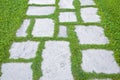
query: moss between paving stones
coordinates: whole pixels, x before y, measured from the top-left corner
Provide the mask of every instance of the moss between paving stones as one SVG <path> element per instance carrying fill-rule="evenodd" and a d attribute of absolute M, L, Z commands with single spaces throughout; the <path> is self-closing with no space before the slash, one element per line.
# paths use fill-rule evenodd
<path fill-rule="evenodd" d="M 111 75 L 105 74 L 87 73 L 82 70 L 80 66 L 81 62 L 82 63 L 81 59 L 82 57 L 81 50 L 86 49 L 94 48 L 96 49 L 100 49 L 113 50 L 115 53 L 115 58 L 120 66 L 120 27 L 119 29 L 120 23 L 120 5 L 119 7 L 120 1 L 118 0 L 95 0 L 97 6 L 92 6 L 94 7 L 98 7 L 99 11 L 98 13 L 101 17 L 102 21 L 101 24 L 97 23 L 83 23 L 83 22 L 80 15 L 80 7 L 81 9 L 79 0 L 74 0 L 73 5 L 74 3 L 75 9 L 59 9 L 59 8 L 58 4 L 59 0 L 56 0 L 56 5 L 55 3 L 56 8 L 55 12 L 53 15 L 45 16 L 26 16 L 26 12 L 28 5 L 28 0 L 4 0 L 0 0 L 0 13 L 3 13 L 1 14 L 0 15 L 0 57 L 0 64 L 10 62 L 33 62 L 32 66 L 33 74 L 33 80 L 40 80 L 38 79 L 42 76 L 42 72 L 40 67 L 41 65 L 42 59 L 41 55 L 43 48 L 44 50 L 44 45 L 45 41 L 50 40 L 60 40 L 69 41 L 72 54 L 71 58 L 72 66 L 72 71 L 74 78 L 74 80 L 84 80 L 98 78 L 111 78 L 114 80 L 120 80 L 120 74 L 109 74 Z M 109 38 L 110 42 L 110 44 L 104 45 L 80 45 L 75 32 L 75 26 L 73 25 L 93 25 L 91 24 L 99 25 L 97 26 L 101 26 L 105 29 L 105 33 L 108 38 Z M 9 57 L 9 51 L 11 44 L 15 41 L 19 42 L 26 41 L 28 40 L 36 41 L 40 41 L 40 43 L 41 43 L 37 52 L 36 55 L 35 59 L 28 59 L 30 60 L 20 59 L 16 60 L 12 59 L 8 59 Z M 43 38 L 33 38 L 33 36 L 31 34 L 33 27 L 33 26 L 35 22 L 35 18 L 51 18 L 55 20 L 55 29 L 54 38 L 47 38 L 49 37 Z M 68 11 L 75 11 L 76 13 L 78 22 L 72 23 L 59 23 L 58 17 L 60 10 L 61 12 Z M 15 34 L 16 34 L 17 29 L 19 29 L 20 25 L 21 25 L 23 20 L 27 18 L 29 18 L 31 19 L 31 23 L 27 31 L 28 32 L 28 36 L 25 38 L 16 38 Z M 67 26 L 68 30 L 68 38 L 58 38 L 59 25 L 63 25 Z M 43 5 L 41 6 L 45 6 L 47 5 Z"/>

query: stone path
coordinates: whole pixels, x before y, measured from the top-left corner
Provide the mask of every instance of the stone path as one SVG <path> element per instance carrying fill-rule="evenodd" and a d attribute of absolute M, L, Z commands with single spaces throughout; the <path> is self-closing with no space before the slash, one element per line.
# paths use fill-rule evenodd
<path fill-rule="evenodd" d="M 20 60 L 18 59 L 30 60 L 34 60 L 35 58 L 38 54 L 40 46 L 45 46 L 44 47 L 39 55 L 40 55 L 42 59 L 41 66 L 39 66 L 39 70 L 41 70 L 42 76 L 38 76 L 41 77 L 37 80 L 76 80 L 73 73 L 72 68 L 72 60 L 71 58 L 73 53 L 71 53 L 70 43 L 71 45 L 75 42 L 72 43 L 68 40 L 66 41 L 65 39 L 69 39 L 68 31 L 69 24 L 67 23 L 70 23 L 75 27 L 74 33 L 76 33 L 77 39 L 79 41 L 78 44 L 83 45 L 104 45 L 109 44 L 109 40 L 105 34 L 103 29 L 102 26 L 92 25 L 90 25 L 72 24 L 73 23 L 79 22 L 79 21 L 76 14 L 77 12 L 73 9 L 77 8 L 73 5 L 74 0 L 60 0 L 57 4 L 57 0 L 29 0 L 28 5 L 29 3 L 28 9 L 26 13 L 26 15 L 30 17 L 34 17 L 34 21 L 33 23 L 31 18 L 28 18 L 23 21 L 23 23 L 19 29 L 17 30 L 16 35 L 17 38 L 25 38 L 29 36 L 30 34 L 34 38 L 38 38 L 37 40 L 33 40 L 19 41 L 13 42 L 9 51 L 10 55 L 9 59 Z M 79 64 L 79 68 L 81 67 L 83 71 L 83 72 L 90 73 L 95 73 L 99 75 L 99 73 L 103 73 L 108 75 L 111 74 L 119 74 L 120 72 L 120 68 L 116 62 L 114 58 L 114 53 L 112 50 L 98 49 L 88 48 L 90 49 L 80 50 L 80 51 L 82 55 L 81 64 Z M 31 66 L 33 63 L 32 61 L 28 62 L 13 62 L 3 63 L 1 67 L 2 76 L 1 76 L 0 80 L 33 80 L 33 74 L 34 74 L 32 69 Z M 85 6 L 81 8 L 80 7 L 80 12 L 78 12 L 84 24 L 89 23 L 100 23 L 101 19 L 99 15 L 97 13 L 99 8 L 91 7 L 96 5 L 94 1 L 92 0 L 77 0 L 82 4 L 79 6 Z M 95 77 L 92 79 L 87 79 L 90 80 L 113 80 L 109 77 L 103 78 L 98 79 Z M 34 25 L 31 27 L 33 27 L 31 32 L 26 31 L 30 28 L 32 22 L 32 24 Z M 57 23 L 65 23 L 68 25 L 62 25 Z M 55 39 L 55 35 L 57 32 L 57 40 Z M 68 9 L 71 11 L 59 11 L 62 10 L 66 10 Z M 58 16 L 54 18 L 50 17 L 56 15 Z M 55 5 L 59 6 L 59 8 L 58 9 Z M 47 40 L 42 40 L 40 39 L 45 39 Z M 80 53 L 75 53 L 78 54 Z"/>

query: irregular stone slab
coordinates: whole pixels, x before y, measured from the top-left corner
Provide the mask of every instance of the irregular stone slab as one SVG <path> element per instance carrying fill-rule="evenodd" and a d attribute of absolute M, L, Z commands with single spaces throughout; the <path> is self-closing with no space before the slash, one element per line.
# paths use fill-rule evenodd
<path fill-rule="evenodd" d="M 17 31 L 16 36 L 19 37 L 26 37 L 27 35 L 26 31 L 28 27 L 30 24 L 30 20 L 29 19 L 25 19 L 21 26 Z"/>
<path fill-rule="evenodd" d="M 82 26 L 76 26 L 75 32 L 77 33 L 77 36 L 79 40 L 80 45 L 81 44 L 108 44 L 109 42 L 108 38 L 106 37 L 105 37 L 104 33 L 104 29 L 102 27 L 94 26 L 84 26 L 80 25 Z"/>
<path fill-rule="evenodd" d="M 81 4 L 81 6 L 84 6 L 95 5 L 95 2 L 92 0 L 79 0 Z"/>
<path fill-rule="evenodd" d="M 73 2 L 73 0 L 60 0 L 59 5 L 60 8 L 65 9 L 63 8 L 68 9 L 74 9 Z"/>
<path fill-rule="evenodd" d="M 82 60 L 82 64 L 81 65 L 83 70 L 87 72 L 91 72 L 102 73 L 109 74 L 120 73 L 120 67 L 119 67 L 114 59 L 113 55 L 113 51 L 109 51 L 100 49 L 89 49 L 87 50 L 83 50 L 82 53 L 82 57 L 83 55 Z"/>
<path fill-rule="evenodd" d="M 90 22 L 100 22 L 101 20 L 100 21 L 100 16 L 98 15 L 97 14 L 98 9 L 96 8 L 90 7 L 88 8 L 82 8 L 81 11 L 81 15 L 82 19 L 85 23 Z"/>
<path fill-rule="evenodd" d="M 45 44 L 45 48 L 42 53 L 43 60 L 42 65 L 42 70 L 43 76 L 39 79 L 42 80 L 73 80 L 73 78 L 71 70 L 71 62 L 70 58 L 71 54 L 69 46 L 69 42 L 63 41 L 47 41 Z"/>
<path fill-rule="evenodd" d="M 31 63 L 6 63 L 2 65 L 1 72 L 2 70 L 2 75 L 0 79 L 1 80 L 32 80 L 32 74 Z"/>
<path fill-rule="evenodd" d="M 54 33 L 54 21 L 51 19 L 36 19 L 35 24 L 33 29 L 32 34 L 34 37 L 53 37 Z"/>
<path fill-rule="evenodd" d="M 77 22 L 77 18 L 76 17 L 75 12 L 61 12 L 59 16 L 59 21 L 62 22 Z"/>
<path fill-rule="evenodd" d="M 113 80 L 108 78 L 106 79 L 89 79 L 92 80 Z"/>
<path fill-rule="evenodd" d="M 67 37 L 67 30 L 66 26 L 60 26 L 59 28 L 59 32 L 58 37 Z"/>
<path fill-rule="evenodd" d="M 29 0 L 29 4 L 55 4 L 55 0 Z"/>
<path fill-rule="evenodd" d="M 39 44 L 39 42 L 31 41 L 27 41 L 25 42 L 14 42 L 12 45 L 10 51 L 9 49 L 10 54 L 10 58 L 14 59 L 23 58 L 27 59 L 32 58 L 34 58 L 36 56 L 36 52 Z"/>
<path fill-rule="evenodd" d="M 40 7 L 38 6 L 29 6 L 28 10 L 27 11 L 27 15 L 32 16 L 36 16 L 34 15 L 38 16 L 49 15 L 54 13 L 55 9 L 55 7 L 51 6 Z"/>

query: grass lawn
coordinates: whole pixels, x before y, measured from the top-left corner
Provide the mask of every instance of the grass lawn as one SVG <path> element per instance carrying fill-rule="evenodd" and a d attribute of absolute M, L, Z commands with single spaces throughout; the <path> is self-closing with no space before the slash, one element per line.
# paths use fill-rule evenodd
<path fill-rule="evenodd" d="M 79 46 L 77 37 L 74 31 L 74 25 L 73 25 L 70 23 L 59 23 L 57 18 L 59 13 L 59 10 L 56 10 L 54 15 L 47 16 L 55 20 L 56 25 L 55 26 L 56 30 L 54 36 L 56 37 L 52 38 L 33 38 L 31 34 L 30 34 L 25 38 L 17 38 L 16 35 L 15 36 L 17 30 L 20 26 L 25 18 L 29 18 L 31 19 L 31 23 L 28 30 L 27 29 L 28 33 L 31 33 L 32 28 L 33 30 L 33 25 L 35 21 L 34 18 L 35 17 L 26 16 L 26 12 L 28 5 L 28 0 L 0 0 L 0 66 L 2 63 L 11 62 L 33 62 L 32 68 L 33 72 L 33 80 L 38 80 L 42 73 L 40 69 L 41 64 L 40 63 L 42 60 L 41 55 L 43 47 L 44 49 L 44 44 L 46 40 L 62 40 L 69 41 L 72 54 L 72 60 L 71 58 L 72 64 L 72 69 L 73 75 L 75 80 L 86 80 L 92 78 L 111 78 L 114 80 L 120 80 L 120 78 L 119 74 L 109 74 L 111 75 L 103 74 L 89 73 L 83 72 L 83 71 L 80 66 L 81 62 L 82 64 L 81 58 L 82 56 L 80 50 L 85 49 L 94 48 L 98 49 L 102 49 L 113 50 L 115 54 L 114 55 L 114 56 L 116 60 L 120 67 L 120 5 L 120 1 L 118 0 L 95 0 L 95 1 L 97 5 L 93 7 L 97 7 L 99 10 L 98 14 L 100 15 L 102 20 L 101 24 L 95 24 L 101 26 L 104 28 L 106 36 L 109 38 L 110 42 L 110 44 L 104 45 L 80 45 Z M 17 60 L 9 59 L 9 50 L 11 46 L 11 44 L 15 41 L 25 41 L 28 40 L 40 41 L 41 45 L 39 47 L 36 58 L 28 60 L 22 59 Z M 67 25 L 68 27 L 68 36 L 70 36 L 66 39 L 60 38 L 57 37 L 58 29 L 59 24 Z M 70 10 L 72 11 L 76 11 L 77 19 L 78 17 L 79 22 L 72 24 L 82 24 L 82 21 L 80 16 L 79 13 L 81 7 L 80 6 L 79 0 L 75 0 L 74 2 L 75 10 Z M 59 0 L 57 0 L 55 5 L 58 9 L 58 5 L 57 5 Z M 68 11 L 70 11 L 69 9 Z M 87 23 L 86 25 L 88 25 Z"/>

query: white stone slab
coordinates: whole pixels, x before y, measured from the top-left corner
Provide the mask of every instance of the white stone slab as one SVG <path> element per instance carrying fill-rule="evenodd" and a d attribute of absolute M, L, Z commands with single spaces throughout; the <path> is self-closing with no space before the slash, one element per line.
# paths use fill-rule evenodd
<path fill-rule="evenodd" d="M 59 5 L 60 8 L 65 9 L 74 9 L 73 2 L 73 0 L 60 0 Z"/>
<path fill-rule="evenodd" d="M 104 29 L 102 27 L 94 26 L 76 26 L 75 32 L 77 33 L 77 36 L 79 40 L 80 45 L 81 44 L 108 44 L 109 42 L 108 38 L 104 35 Z"/>
<path fill-rule="evenodd" d="M 97 14 L 98 9 L 96 8 L 91 7 L 87 8 L 81 8 L 81 15 L 82 19 L 85 23 L 90 22 L 100 22 L 101 20 L 100 21 L 100 16 L 98 15 Z"/>
<path fill-rule="evenodd" d="M 51 6 L 40 7 L 38 6 L 29 6 L 28 10 L 27 11 L 27 15 L 34 16 L 36 15 L 37 16 L 49 15 L 54 13 L 55 9 L 55 7 Z"/>
<path fill-rule="evenodd" d="M 67 27 L 65 26 L 60 26 L 59 28 L 59 32 L 58 37 L 67 37 Z"/>
<path fill-rule="evenodd" d="M 73 80 L 73 78 L 71 70 L 71 62 L 70 58 L 71 54 L 69 46 L 69 43 L 65 41 L 47 41 L 45 44 L 45 48 L 42 53 L 43 60 L 42 65 L 42 70 L 43 76 L 39 79 L 42 80 Z"/>
<path fill-rule="evenodd" d="M 82 65 L 81 63 L 82 69 L 86 72 L 91 72 L 102 73 L 109 74 L 120 73 L 120 67 L 119 67 L 114 59 L 113 55 L 113 51 L 109 51 L 100 49 L 89 49 L 87 50 L 83 50 L 82 53 L 82 57 L 83 55 L 82 60 Z"/>
<path fill-rule="evenodd" d="M 2 70 L 2 75 L 0 79 L 1 80 L 32 80 L 32 74 L 31 63 L 6 63 L 2 65 L 1 72 Z"/>
<path fill-rule="evenodd" d="M 10 51 L 9 49 L 10 54 L 10 58 L 14 59 L 23 58 L 27 59 L 32 58 L 34 58 L 36 56 L 36 52 L 39 44 L 39 42 L 31 41 L 27 41 L 25 42 L 14 42 L 12 45 Z"/>
<path fill-rule="evenodd" d="M 30 24 L 30 20 L 29 19 L 25 19 L 21 26 L 17 31 L 16 36 L 19 37 L 26 37 L 27 35 L 26 30 L 27 32 L 28 27 Z"/>
<path fill-rule="evenodd" d="M 29 4 L 55 4 L 55 0 L 29 0 Z"/>
<path fill-rule="evenodd" d="M 34 37 L 53 37 L 54 33 L 54 21 L 51 19 L 46 19 L 48 18 L 44 19 L 36 19 L 35 24 L 33 29 L 32 34 Z"/>
<path fill-rule="evenodd" d="M 77 18 L 76 17 L 75 12 L 60 12 L 59 19 L 60 22 L 77 22 Z"/>
<path fill-rule="evenodd" d="M 113 80 L 109 78 L 105 79 L 90 79 L 93 80 Z"/>
<path fill-rule="evenodd" d="M 84 6 L 95 5 L 95 2 L 92 0 L 79 0 L 81 4 L 81 6 Z"/>

